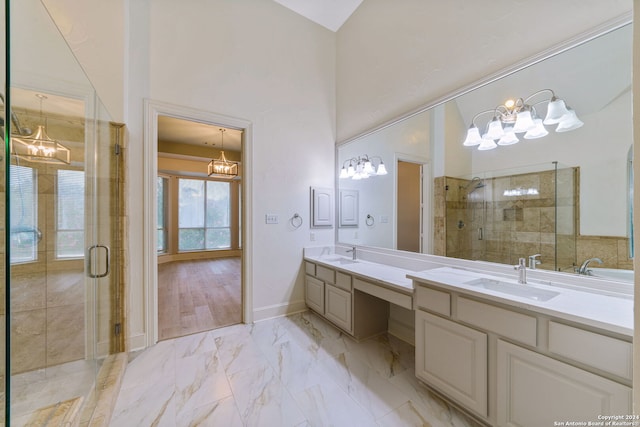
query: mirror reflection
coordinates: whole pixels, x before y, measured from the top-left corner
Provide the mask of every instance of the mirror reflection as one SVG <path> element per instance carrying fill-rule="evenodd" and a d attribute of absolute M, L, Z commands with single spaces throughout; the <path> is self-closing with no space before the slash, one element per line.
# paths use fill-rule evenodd
<path fill-rule="evenodd" d="M 471 259 L 513 264 L 523 256 L 531 267 L 567 272 L 622 277 L 633 269 L 630 241 L 630 193 L 627 162 L 632 139 L 631 93 L 632 25 L 626 25 L 418 114 L 338 147 L 338 171 L 352 159 L 365 154 L 382 158 L 389 174 L 358 179 L 348 176 L 339 179 L 339 191 L 358 191 L 358 225 L 338 227 L 338 242 L 407 250 Z M 519 124 L 504 119 L 510 108 L 525 110 L 538 130 L 510 129 Z M 423 176 L 405 182 L 401 171 L 402 161 L 417 165 Z M 557 100 L 564 100 L 562 115 L 571 114 L 578 121 L 559 123 L 547 118 L 556 114 Z M 417 204 L 401 194 L 409 188 L 417 188 Z M 496 131 L 496 119 L 500 119 L 500 130 L 488 141 L 481 140 L 489 130 Z M 469 129 L 478 129 L 479 140 L 469 140 Z M 408 218 L 404 210 L 411 210 L 413 220 Z"/>

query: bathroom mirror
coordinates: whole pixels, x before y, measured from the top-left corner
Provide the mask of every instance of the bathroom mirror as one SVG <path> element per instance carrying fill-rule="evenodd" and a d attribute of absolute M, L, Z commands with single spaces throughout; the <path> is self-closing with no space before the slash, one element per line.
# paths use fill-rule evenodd
<path fill-rule="evenodd" d="M 632 27 L 629 23 L 448 101 L 379 130 L 339 145 L 337 151 L 337 174 L 355 155 L 381 156 L 389 174 L 358 180 L 348 178 L 338 179 L 338 188 L 359 191 L 360 208 L 359 227 L 338 227 L 337 240 L 341 243 L 400 249 L 398 213 L 398 162 L 404 160 L 423 165 L 425 178 L 418 183 L 424 202 L 422 252 L 446 255 L 446 247 L 438 247 L 438 234 L 446 224 L 434 224 L 434 218 L 444 215 L 443 206 L 433 205 L 438 189 L 433 180 L 443 176 L 461 180 L 455 190 L 463 191 L 474 184 L 484 185 L 484 180 L 504 176 L 519 176 L 553 169 L 555 161 L 564 169 L 575 171 L 575 180 L 557 179 L 557 195 L 568 194 L 562 186 L 574 186 L 575 208 L 571 222 L 574 228 L 575 244 L 571 249 L 575 265 L 594 256 L 605 261 L 600 267 L 632 270 L 633 266 L 629 250 L 628 217 L 627 154 L 632 139 L 631 82 L 632 58 Z M 555 126 L 546 126 L 550 134 L 541 139 L 520 139 L 519 143 L 486 151 L 462 145 L 472 119 L 477 113 L 492 109 L 510 99 L 524 98 L 543 89 L 550 89 L 577 113 L 584 126 L 570 132 L 555 133 Z M 543 119 L 546 112 L 546 103 L 534 105 Z M 478 127 L 484 127 L 491 118 L 490 114 L 476 121 Z M 541 94 L 530 102 L 549 100 L 549 92 Z M 375 221 L 373 226 L 367 226 L 364 221 L 365 215 L 372 215 Z"/>

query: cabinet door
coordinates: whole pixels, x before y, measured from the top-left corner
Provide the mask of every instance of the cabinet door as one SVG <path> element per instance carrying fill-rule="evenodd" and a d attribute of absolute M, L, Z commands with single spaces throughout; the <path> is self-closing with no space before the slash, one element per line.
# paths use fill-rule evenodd
<path fill-rule="evenodd" d="M 325 301 L 324 300 L 324 282 L 321 281 L 313 277 L 307 275 L 305 278 L 305 299 L 307 306 L 320 314 L 324 314 Z"/>
<path fill-rule="evenodd" d="M 470 409 L 481 415 L 486 417 L 488 409 L 487 398 L 487 335 L 481 332 L 419 310 L 416 313 L 416 375 L 428 384 Z"/>
<path fill-rule="evenodd" d="M 312 228 L 319 227 L 329 227 L 333 226 L 333 201 L 334 197 L 333 189 L 327 188 L 319 188 L 311 187 L 312 223 Z"/>
<path fill-rule="evenodd" d="M 329 284 L 325 285 L 325 317 L 341 328 L 350 333 L 352 332 L 352 294 Z"/>
<path fill-rule="evenodd" d="M 499 340 L 497 354 L 498 369 L 497 376 L 497 420 L 499 426 L 544 426 L 567 420 L 584 421 L 598 421 L 598 415 L 615 415 L 632 413 L 631 406 L 631 389 L 618 383 L 506 342 Z"/>

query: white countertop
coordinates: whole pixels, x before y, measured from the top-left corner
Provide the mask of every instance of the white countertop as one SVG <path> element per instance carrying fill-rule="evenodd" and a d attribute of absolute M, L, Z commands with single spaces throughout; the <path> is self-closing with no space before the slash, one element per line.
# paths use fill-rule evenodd
<path fill-rule="evenodd" d="M 519 284 L 512 279 L 502 278 L 487 274 L 449 267 L 443 267 L 419 272 L 410 272 L 407 277 L 414 280 L 427 283 L 445 289 L 471 295 L 485 299 L 579 323 L 621 334 L 631 337 L 633 333 L 633 298 L 625 295 L 616 296 L 571 289 L 561 286 L 549 286 L 535 283 Z M 487 289 L 464 283 L 479 278 L 486 278 L 544 290 L 559 292 L 557 296 L 547 301 L 538 301 L 493 290 Z"/>
<path fill-rule="evenodd" d="M 332 254 L 315 256 L 311 255 L 305 255 L 305 260 L 311 261 L 320 264 L 357 276 L 361 277 L 369 281 L 378 283 L 386 287 L 408 295 L 413 295 L 413 284 L 411 279 L 407 277 L 408 270 L 383 264 L 370 262 L 362 260 L 358 260 L 351 262 L 350 258 Z"/>

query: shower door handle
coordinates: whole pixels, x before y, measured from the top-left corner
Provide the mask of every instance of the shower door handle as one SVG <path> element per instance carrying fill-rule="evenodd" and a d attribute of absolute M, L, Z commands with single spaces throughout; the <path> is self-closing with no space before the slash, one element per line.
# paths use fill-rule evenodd
<path fill-rule="evenodd" d="M 91 278 L 101 278 L 105 277 L 109 274 L 110 268 L 110 250 L 108 246 L 104 245 L 94 245 L 88 248 L 87 265 L 88 276 Z M 104 249 L 105 257 L 105 270 L 101 273 L 93 273 L 93 265 L 92 261 L 95 249 Z"/>

